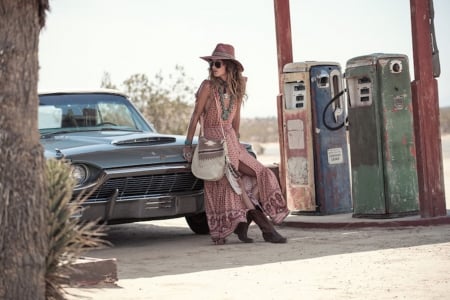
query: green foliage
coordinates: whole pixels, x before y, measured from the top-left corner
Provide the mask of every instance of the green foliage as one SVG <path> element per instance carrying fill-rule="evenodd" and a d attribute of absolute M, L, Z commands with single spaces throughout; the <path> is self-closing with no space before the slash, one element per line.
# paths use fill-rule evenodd
<path fill-rule="evenodd" d="M 143 114 L 146 119 L 152 123 L 159 132 L 174 134 L 185 134 L 193 109 L 192 103 L 195 98 L 195 89 L 191 79 L 187 76 L 183 67 L 177 65 L 175 68 L 175 74 L 170 74 L 166 76 L 161 72 L 158 73 L 150 80 L 148 76 L 144 74 L 134 74 L 124 81 L 122 85 L 122 91 L 129 96 L 132 101 Z M 240 127 L 241 141 L 256 143 L 278 142 L 278 127 L 276 117 L 270 118 L 242 119 Z M 102 80 L 101 87 L 116 89 L 118 88 L 113 84 L 109 73 L 105 73 Z"/>
<path fill-rule="evenodd" d="M 101 85 L 102 88 L 113 89 L 117 89 L 117 87 L 112 83 L 111 76 L 108 72 L 104 72 L 102 80 Z"/>
<path fill-rule="evenodd" d="M 166 76 L 159 72 L 150 80 L 148 76 L 144 74 L 134 74 L 124 81 L 122 85 L 122 91 L 129 96 L 133 102 L 143 114 L 146 119 L 152 123 L 159 132 L 174 134 L 185 134 L 193 109 L 192 103 L 195 98 L 195 89 L 192 83 L 192 79 L 187 76 L 182 66 L 175 66 L 175 75 L 171 74 Z M 268 118 L 242 119 L 240 127 L 241 140 L 246 142 L 259 143 L 278 142 L 278 126 L 276 117 Z M 102 80 L 101 87 L 117 89 L 117 87 L 112 83 L 110 73 L 105 73 Z"/>
<path fill-rule="evenodd" d="M 64 291 L 61 286 L 67 282 L 66 274 L 75 260 L 80 257 L 82 253 L 90 248 L 108 244 L 100 238 L 104 235 L 104 227 L 97 226 L 96 222 L 92 222 L 80 223 L 77 219 L 73 217 L 79 209 L 85 198 L 81 197 L 71 201 L 74 182 L 70 175 L 71 173 L 70 165 L 66 162 L 62 160 L 49 159 L 46 165 L 46 176 L 49 199 L 48 204 L 49 216 L 48 225 L 49 247 L 46 262 L 46 299 L 64 299 Z"/>
<path fill-rule="evenodd" d="M 131 100 L 143 114 L 146 119 L 153 124 L 157 131 L 164 133 L 179 134 L 185 134 L 193 109 L 193 105 L 189 103 L 189 99 L 194 99 L 194 89 L 191 83 L 191 79 L 187 77 L 183 67 L 175 66 L 175 75 L 171 74 L 166 76 L 161 72 L 157 73 L 151 80 L 144 74 L 134 74 L 124 81 L 122 85 L 122 91 L 129 96 Z M 101 87 L 108 88 L 117 88 L 112 82 L 109 73 L 105 73 L 103 77 Z"/>

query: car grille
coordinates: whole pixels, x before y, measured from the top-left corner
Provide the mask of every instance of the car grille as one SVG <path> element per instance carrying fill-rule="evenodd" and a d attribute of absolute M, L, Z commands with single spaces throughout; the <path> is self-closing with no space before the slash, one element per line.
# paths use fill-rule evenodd
<path fill-rule="evenodd" d="M 198 191 L 203 189 L 203 181 L 193 176 L 192 173 L 176 173 L 174 174 L 163 174 L 139 176 L 132 177 L 112 178 L 109 179 L 96 190 L 88 199 L 88 201 L 102 201 L 112 196 L 116 189 L 118 189 L 118 198 L 127 198 L 148 197 L 163 194 L 181 192 Z"/>

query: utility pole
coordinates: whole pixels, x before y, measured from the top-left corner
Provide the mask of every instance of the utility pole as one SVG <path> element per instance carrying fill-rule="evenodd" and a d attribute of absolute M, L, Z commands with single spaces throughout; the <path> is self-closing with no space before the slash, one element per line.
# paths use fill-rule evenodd
<path fill-rule="evenodd" d="M 279 82 L 279 87 L 280 93 L 283 93 L 283 85 L 281 81 L 281 75 L 283 72 L 283 67 L 288 63 L 293 62 L 292 40 L 291 33 L 290 13 L 289 0 L 274 0 L 274 6 L 276 31 L 277 53 L 278 68 Z"/>
<path fill-rule="evenodd" d="M 440 67 L 435 64 L 433 70 L 433 61 L 432 57 L 433 51 L 434 40 L 433 25 L 433 11 L 432 0 L 410 0 L 415 80 L 411 83 L 413 102 L 414 126 L 415 136 L 419 190 L 419 200 L 420 214 L 422 218 L 437 217 L 446 215 L 445 193 L 440 132 L 439 108 L 437 80 L 434 78 L 434 74 L 439 73 L 436 69 Z"/>
<path fill-rule="evenodd" d="M 277 114 L 279 141 L 280 153 L 283 153 L 284 145 L 283 129 L 284 123 L 282 111 L 283 111 L 282 105 L 283 89 L 282 74 L 284 65 L 293 62 L 292 45 L 290 14 L 289 0 L 274 0 L 275 23 L 276 27 L 277 58 L 278 64 L 279 95 L 277 97 Z M 280 159 L 279 174 L 282 192 L 286 198 L 286 187 L 285 185 L 286 167 L 283 159 Z"/>

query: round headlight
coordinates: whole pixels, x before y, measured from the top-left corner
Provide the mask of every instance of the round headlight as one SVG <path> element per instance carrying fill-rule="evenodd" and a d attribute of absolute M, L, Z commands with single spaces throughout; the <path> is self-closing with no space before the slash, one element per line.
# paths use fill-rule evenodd
<path fill-rule="evenodd" d="M 83 165 L 73 165 L 72 168 L 72 177 L 75 181 L 76 185 L 79 185 L 85 182 L 89 175 L 87 167 Z"/>

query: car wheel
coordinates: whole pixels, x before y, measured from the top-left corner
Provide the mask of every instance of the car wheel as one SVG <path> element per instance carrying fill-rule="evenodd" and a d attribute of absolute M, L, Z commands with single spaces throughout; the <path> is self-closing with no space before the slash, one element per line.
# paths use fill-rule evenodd
<path fill-rule="evenodd" d="M 203 212 L 198 214 L 185 217 L 188 224 L 190 228 L 194 233 L 199 234 L 208 234 L 209 232 L 209 227 L 207 221 L 206 213 L 204 212 Z"/>

